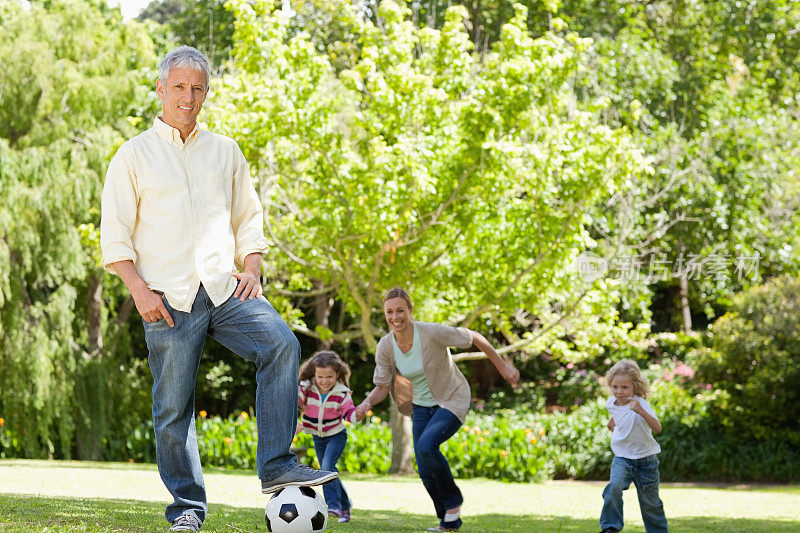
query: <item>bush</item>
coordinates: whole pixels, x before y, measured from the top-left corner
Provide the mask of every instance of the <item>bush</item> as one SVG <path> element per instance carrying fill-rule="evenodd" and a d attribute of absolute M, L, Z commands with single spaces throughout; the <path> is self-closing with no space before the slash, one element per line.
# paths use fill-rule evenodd
<path fill-rule="evenodd" d="M 699 350 L 696 355 L 698 370 L 702 378 L 728 394 L 715 403 L 714 415 L 734 434 L 747 439 L 787 441 L 796 445 L 800 443 L 800 279 L 784 276 L 763 285 L 741 293 L 734 298 L 731 312 L 719 319 L 713 326 L 713 340 L 711 349 Z"/>
<path fill-rule="evenodd" d="M 596 399 L 579 408 L 571 414 L 555 413 L 542 417 L 546 431 L 550 438 L 548 456 L 553 477 L 558 478 L 597 479 L 607 479 L 613 455 L 610 448 L 610 440 L 611 432 L 606 428 L 609 418 L 604 399 Z"/>

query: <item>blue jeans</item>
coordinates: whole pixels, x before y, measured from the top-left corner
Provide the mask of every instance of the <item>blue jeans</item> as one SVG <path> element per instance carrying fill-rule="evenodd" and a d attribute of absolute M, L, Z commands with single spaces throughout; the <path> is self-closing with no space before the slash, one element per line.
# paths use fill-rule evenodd
<path fill-rule="evenodd" d="M 457 524 L 444 522 L 445 511 L 460 506 L 463 502 L 462 494 L 456 485 L 448 463 L 440 450 L 440 445 L 456 433 L 461 425 L 461 421 L 449 410 L 437 406 L 433 407 L 425 407 L 413 404 L 412 421 L 412 431 L 415 457 L 419 476 L 433 501 L 436 513 L 442 527 L 453 527 L 457 528 L 461 526 L 461 519 L 457 519 Z"/>
<path fill-rule="evenodd" d="M 629 489 L 631 481 L 635 484 L 646 533 L 660 533 L 669 531 L 662 503 L 659 496 L 659 462 L 656 454 L 639 459 L 628 459 L 615 456 L 611 466 L 610 480 L 603 492 L 604 505 L 601 513 L 600 524 L 601 530 L 611 527 L 619 530 L 623 530 L 623 506 L 622 491 Z"/>
<path fill-rule="evenodd" d="M 163 299 L 175 325 L 171 329 L 164 319 L 150 323 L 144 322 L 145 337 L 149 353 L 148 361 L 154 380 L 152 393 L 157 465 L 162 479 L 175 501 L 166 508 L 166 519 L 171 522 L 182 514 L 192 514 L 202 523 L 206 515 L 207 505 L 196 434 L 194 396 L 200 358 L 207 334 L 240 356 L 256 364 L 256 380 L 257 466 L 260 479 L 273 479 L 297 466 L 296 456 L 289 450 L 296 426 L 297 398 L 297 380 L 300 350 L 299 343 L 293 333 L 265 298 L 241 301 L 232 296 L 216 308 L 201 285 L 190 313 L 175 310 Z"/>
<path fill-rule="evenodd" d="M 347 440 L 347 432 L 344 430 L 339 433 L 325 437 L 313 436 L 315 450 L 321 469 L 329 471 L 338 472 L 337 463 L 343 453 Z M 345 511 L 350 510 L 351 506 L 351 502 L 348 495 L 339 478 L 328 483 L 324 484 L 322 488 L 326 503 L 330 509 Z"/>

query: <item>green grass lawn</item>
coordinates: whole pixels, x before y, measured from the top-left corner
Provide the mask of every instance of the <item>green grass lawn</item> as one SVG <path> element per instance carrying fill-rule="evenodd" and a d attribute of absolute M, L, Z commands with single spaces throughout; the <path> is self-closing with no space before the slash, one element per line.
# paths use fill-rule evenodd
<path fill-rule="evenodd" d="M 163 513 L 168 497 L 152 465 L 29 461 L 0 461 L 0 531 L 167 531 Z M 558 481 L 539 484 L 510 484 L 478 479 L 458 481 L 465 496 L 463 532 L 597 532 L 603 483 Z M 800 532 L 800 486 L 706 486 L 665 484 L 661 489 L 672 532 Z M 353 520 L 346 524 L 331 523 L 328 530 L 341 532 L 422 531 L 436 523 L 430 502 L 419 481 L 413 478 L 387 478 L 346 474 L 343 480 L 355 503 Z M 210 504 L 203 530 L 233 533 L 240 531 L 266 531 L 263 515 L 267 499 L 258 493 L 258 483 L 254 475 L 206 469 L 206 482 Z M 643 532 L 634 488 L 626 494 L 626 532 Z"/>

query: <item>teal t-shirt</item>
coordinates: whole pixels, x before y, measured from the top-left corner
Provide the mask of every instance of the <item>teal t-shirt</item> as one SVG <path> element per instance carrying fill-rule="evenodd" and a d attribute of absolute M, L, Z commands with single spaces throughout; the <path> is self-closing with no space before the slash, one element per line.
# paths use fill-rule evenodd
<path fill-rule="evenodd" d="M 439 405 L 431 393 L 423 372 L 420 339 L 417 329 L 416 324 L 414 324 L 414 338 L 412 347 L 407 353 L 403 353 L 397 344 L 394 335 L 391 336 L 394 350 L 394 356 L 396 367 L 402 375 L 411 381 L 413 389 L 412 403 L 420 406 L 431 407 Z"/>

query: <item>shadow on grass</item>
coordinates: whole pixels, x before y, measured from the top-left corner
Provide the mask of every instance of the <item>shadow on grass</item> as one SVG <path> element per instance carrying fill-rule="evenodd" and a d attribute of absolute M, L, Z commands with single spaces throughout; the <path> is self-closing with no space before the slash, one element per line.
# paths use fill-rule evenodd
<path fill-rule="evenodd" d="M 102 532 L 114 531 L 135 532 L 166 532 L 169 526 L 163 518 L 164 504 L 134 501 L 46 498 L 28 495 L 0 495 L 0 528 L 3 532 L 58 531 Z M 595 532 L 599 530 L 596 519 L 578 519 L 567 517 L 526 515 L 488 514 L 467 517 L 461 531 L 465 533 L 524 533 L 551 532 L 560 533 Z M 344 524 L 330 523 L 328 530 L 340 533 L 419 532 L 437 524 L 435 518 L 429 515 L 384 511 L 356 510 L 352 522 Z M 800 522 L 791 522 L 705 517 L 671 519 L 670 525 L 674 531 L 706 533 L 765 532 L 781 532 L 800 531 Z M 229 533 L 267 531 L 263 517 L 264 509 L 212 505 L 202 531 Z M 642 527 L 631 526 L 625 529 L 625 533 L 645 531 Z"/>

